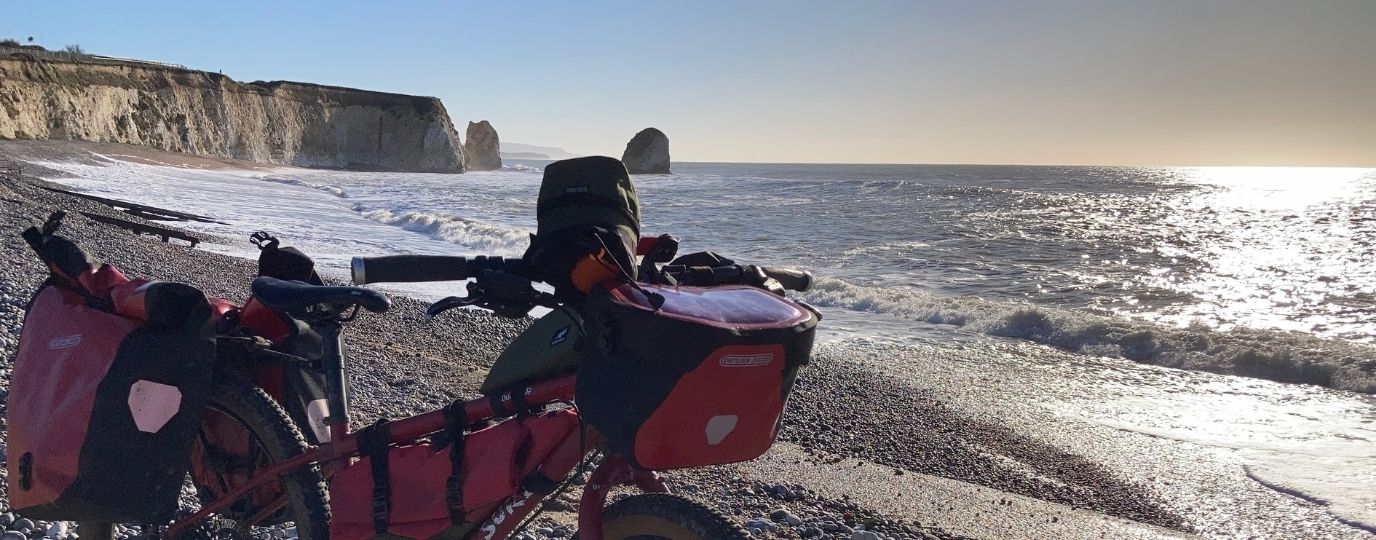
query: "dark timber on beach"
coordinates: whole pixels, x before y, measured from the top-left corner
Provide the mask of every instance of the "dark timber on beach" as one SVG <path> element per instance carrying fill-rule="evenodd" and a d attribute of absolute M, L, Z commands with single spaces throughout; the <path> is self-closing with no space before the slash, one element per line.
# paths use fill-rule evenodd
<path fill-rule="evenodd" d="M 171 210 L 84 194 L 56 188 L 39 186 L 44 189 L 55 192 L 83 198 L 107 205 L 138 217 L 154 221 L 192 221 L 221 224 L 225 223 L 206 216 Z"/>
<path fill-rule="evenodd" d="M 18 181 L 22 176 L 22 169 L 18 162 L 5 160 L 0 160 L 0 180 L 11 182 Z"/>
<path fill-rule="evenodd" d="M 189 242 L 192 248 L 197 246 L 200 240 L 183 232 L 173 229 L 139 223 L 88 212 L 80 212 L 86 217 L 92 220 L 130 230 L 138 234 L 150 234 L 161 237 L 163 242 L 169 242 L 173 238 Z"/>

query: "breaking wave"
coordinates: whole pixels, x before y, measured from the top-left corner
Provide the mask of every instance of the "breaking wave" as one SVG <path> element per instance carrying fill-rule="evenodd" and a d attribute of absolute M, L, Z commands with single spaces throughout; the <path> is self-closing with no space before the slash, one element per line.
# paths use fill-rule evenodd
<path fill-rule="evenodd" d="M 1197 324 L 1182 328 L 1131 319 L 1105 316 L 1008 301 L 994 301 L 971 297 L 944 297 L 914 290 L 859 286 L 831 278 L 820 278 L 814 288 L 800 297 L 817 306 L 886 314 L 926 323 L 952 325 L 989 335 L 1024 339 L 1080 353 L 1121 358 L 1161 366 L 1260 378 L 1289 383 L 1305 383 L 1365 393 L 1376 393 L 1376 347 L 1351 342 L 1277 330 L 1257 329 L 1216 330 Z"/>
<path fill-rule="evenodd" d="M 339 187 L 331 185 L 312 182 L 291 178 L 281 178 L 263 177 L 263 181 L 289 185 L 293 185 L 305 187 L 327 192 L 337 197 L 344 198 L 348 198 L 348 193 L 343 189 Z"/>
<path fill-rule="evenodd" d="M 389 225 L 397 226 L 410 231 L 422 233 L 485 254 L 508 257 L 520 256 L 528 246 L 530 230 L 475 221 L 444 214 L 410 211 L 395 212 L 387 209 L 369 209 L 355 205 L 355 211 L 372 220 Z"/>
<path fill-rule="evenodd" d="M 513 164 L 509 165 L 503 165 L 502 170 L 509 171 L 539 173 L 543 172 L 541 168 L 518 164 Z"/>

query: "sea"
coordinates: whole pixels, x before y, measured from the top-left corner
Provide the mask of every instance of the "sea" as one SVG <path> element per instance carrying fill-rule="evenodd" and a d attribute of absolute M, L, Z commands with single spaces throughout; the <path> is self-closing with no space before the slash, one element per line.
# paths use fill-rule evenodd
<path fill-rule="evenodd" d="M 684 252 L 712 250 L 737 261 L 809 269 L 819 277 L 816 288 L 797 297 L 822 309 L 824 345 L 844 355 L 848 347 L 947 347 L 965 369 L 1055 363 L 1056 399 L 1014 396 L 1063 418 L 1222 455 L 1257 484 L 1318 507 L 1354 530 L 1376 532 L 1376 176 L 1373 168 L 1105 167 L 675 163 L 673 174 L 635 176 L 646 235 L 673 234 Z M 213 216 L 224 224 L 184 223 L 209 237 L 202 248 L 245 258 L 255 256 L 247 235 L 265 229 L 314 256 L 326 275 L 345 279 L 351 256 L 403 253 L 521 256 L 535 227 L 535 203 L 545 161 L 516 161 L 497 171 L 452 175 L 281 169 L 200 169 L 127 161 L 111 154 L 98 163 L 39 163 L 62 173 L 52 180 L 92 194 Z M 385 285 L 387 291 L 430 299 L 463 292 L 462 284 Z M 972 359 L 961 351 L 970 342 L 1017 343 L 1021 352 Z"/>

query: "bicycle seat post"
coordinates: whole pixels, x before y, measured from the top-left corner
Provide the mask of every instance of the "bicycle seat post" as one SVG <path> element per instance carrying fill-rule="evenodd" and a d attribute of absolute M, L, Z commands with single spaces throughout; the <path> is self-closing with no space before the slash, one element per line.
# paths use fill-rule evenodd
<path fill-rule="evenodd" d="M 321 367 L 326 377 L 326 389 L 329 411 L 325 422 L 329 429 L 331 441 L 338 441 L 349 433 L 348 393 L 342 330 L 342 323 L 336 318 L 323 317 L 309 323 L 322 336 L 324 353 L 321 359 Z"/>

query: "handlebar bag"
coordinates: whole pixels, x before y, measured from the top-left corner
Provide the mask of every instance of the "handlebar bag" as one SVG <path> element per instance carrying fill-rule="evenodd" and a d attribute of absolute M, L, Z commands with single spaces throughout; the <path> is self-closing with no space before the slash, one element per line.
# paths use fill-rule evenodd
<path fill-rule="evenodd" d="M 215 348 L 210 306 L 201 291 L 184 284 L 128 280 L 111 265 L 93 266 L 69 276 L 55 275 L 33 298 L 24 322 L 13 370 L 7 411 L 9 503 L 14 510 L 34 519 L 118 522 L 155 522 L 171 518 L 186 474 L 189 453 L 210 388 Z"/>
<path fill-rule="evenodd" d="M 591 156 L 554 162 L 545 167 L 537 203 L 537 230 L 524 257 L 543 281 L 555 287 L 556 294 L 565 299 L 579 301 L 584 296 L 571 276 L 578 263 L 588 256 L 604 258 L 633 276 L 636 270 L 634 253 L 640 234 L 640 215 L 638 195 L 627 171 L 619 160 L 603 156 Z"/>
<path fill-rule="evenodd" d="M 462 508 L 456 513 L 450 511 L 448 488 L 453 467 L 453 444 L 422 443 L 382 449 L 359 448 L 365 457 L 338 473 L 330 482 L 331 529 L 330 540 L 365 540 L 383 535 L 417 540 L 462 537 L 514 496 L 534 479 L 545 479 L 539 468 L 549 456 L 570 437 L 576 436 L 579 426 L 578 415 L 567 409 L 536 416 L 516 418 L 466 435 L 462 449 L 459 498 Z M 385 484 L 379 485 L 371 454 L 386 451 Z"/>
<path fill-rule="evenodd" d="M 623 284 L 591 295 L 585 306 L 588 352 L 577 373 L 576 400 L 583 418 L 603 435 L 611 449 L 646 469 L 671 469 L 746 461 L 762 455 L 775 441 L 786 401 L 800 367 L 808 361 L 819 316 L 811 308 L 757 288 L 736 285 L 706 288 Z"/>

